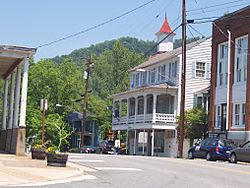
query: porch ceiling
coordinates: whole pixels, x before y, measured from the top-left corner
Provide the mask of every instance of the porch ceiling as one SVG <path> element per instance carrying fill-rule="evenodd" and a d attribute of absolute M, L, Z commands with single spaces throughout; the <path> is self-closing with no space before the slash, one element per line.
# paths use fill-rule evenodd
<path fill-rule="evenodd" d="M 162 84 L 155 85 L 151 85 L 138 88 L 130 90 L 120 93 L 110 96 L 109 98 L 113 99 L 122 98 L 130 97 L 135 96 L 143 95 L 143 93 L 146 94 L 150 94 L 162 92 L 163 93 L 167 93 L 167 91 L 175 91 L 179 88 L 175 86 L 170 86 L 167 84 L 166 83 L 162 83 Z"/>
<path fill-rule="evenodd" d="M 15 46 L 0 45 L 0 79 L 6 79 L 11 73 L 24 59 L 24 58 L 28 58 L 32 56 L 36 51 L 36 49 L 35 48 L 31 48 Z"/>

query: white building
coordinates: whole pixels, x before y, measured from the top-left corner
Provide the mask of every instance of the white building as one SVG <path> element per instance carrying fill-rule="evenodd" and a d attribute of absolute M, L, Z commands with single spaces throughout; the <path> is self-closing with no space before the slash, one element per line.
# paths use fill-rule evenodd
<path fill-rule="evenodd" d="M 131 77 L 130 82 L 130 90 L 110 96 L 113 100 L 114 109 L 118 109 L 120 118 L 113 118 L 112 125 L 112 130 L 128 131 L 129 139 L 129 153 L 134 154 L 168 156 L 173 157 L 177 156 L 177 143 L 176 118 L 179 114 L 180 108 L 181 78 L 182 48 L 173 49 L 173 38 L 175 34 L 173 33 L 159 44 L 158 48 L 158 52 L 143 63 L 133 68 L 130 72 Z M 197 101 L 195 93 L 203 89 L 207 88 L 210 84 L 211 45 L 211 38 L 204 38 L 200 40 L 187 45 L 186 78 L 186 98 L 185 109 L 191 109 Z M 166 18 L 160 30 L 156 33 L 159 42 L 172 32 Z"/>

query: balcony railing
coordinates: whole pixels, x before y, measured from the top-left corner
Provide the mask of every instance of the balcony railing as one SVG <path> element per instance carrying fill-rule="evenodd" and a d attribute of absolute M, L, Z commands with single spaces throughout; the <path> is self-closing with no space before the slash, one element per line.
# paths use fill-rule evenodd
<path fill-rule="evenodd" d="M 118 119 L 113 118 L 113 125 L 131 124 L 142 123 L 151 123 L 156 122 L 161 123 L 174 123 L 175 121 L 175 116 L 174 114 L 170 114 L 156 113 L 155 116 L 155 121 L 153 119 L 153 114 L 148 114 L 144 115 L 144 114 L 133 116 L 135 115 L 131 116 L 127 117 L 128 116 L 122 117 Z"/>

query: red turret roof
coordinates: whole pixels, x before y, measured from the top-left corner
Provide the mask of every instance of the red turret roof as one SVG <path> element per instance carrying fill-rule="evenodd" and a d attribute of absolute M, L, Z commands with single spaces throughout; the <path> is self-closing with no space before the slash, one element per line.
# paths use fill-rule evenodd
<path fill-rule="evenodd" d="M 172 29 L 171 29 L 167 20 L 168 19 L 165 19 L 163 24 L 159 32 L 162 33 L 171 33 L 172 31 Z"/>

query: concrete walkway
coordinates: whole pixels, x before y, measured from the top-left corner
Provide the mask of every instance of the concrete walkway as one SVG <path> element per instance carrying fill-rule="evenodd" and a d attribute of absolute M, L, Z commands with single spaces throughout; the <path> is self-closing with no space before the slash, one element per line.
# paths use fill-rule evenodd
<path fill-rule="evenodd" d="M 68 162 L 66 167 L 55 167 L 47 166 L 46 160 L 37 160 L 31 159 L 28 155 L 23 157 L 13 155 L 0 153 L 0 186 L 31 186 L 40 185 L 38 186 L 44 185 L 77 181 L 87 179 L 91 179 L 95 178 L 86 174 L 81 166 Z"/>

